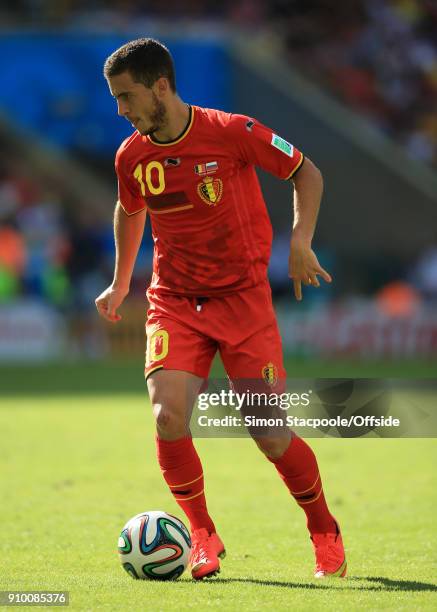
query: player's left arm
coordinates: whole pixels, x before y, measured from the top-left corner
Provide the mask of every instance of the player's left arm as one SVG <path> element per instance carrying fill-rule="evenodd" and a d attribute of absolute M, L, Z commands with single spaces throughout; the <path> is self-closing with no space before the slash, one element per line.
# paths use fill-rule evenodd
<path fill-rule="evenodd" d="M 320 265 L 311 247 L 323 189 L 323 180 L 320 172 L 312 162 L 290 143 L 256 120 L 243 115 L 234 114 L 229 116 L 225 128 L 226 140 L 224 144 L 244 163 L 260 167 L 281 179 L 292 180 L 295 188 L 294 207 L 294 220 L 289 261 L 289 276 L 293 279 L 295 295 L 298 300 L 302 300 L 302 284 L 319 286 L 318 275 L 328 282 L 331 282 L 331 276 Z"/>
<path fill-rule="evenodd" d="M 303 164 L 292 178 L 294 185 L 294 220 L 290 246 L 290 252 L 288 265 L 290 278 L 293 278 L 295 296 L 298 301 L 302 300 L 302 284 L 320 287 L 318 276 L 322 277 L 326 282 L 330 283 L 332 279 L 329 273 L 321 267 L 311 245 L 316 225 L 323 189 L 323 179 L 320 171 L 309 158 L 305 157 Z"/>

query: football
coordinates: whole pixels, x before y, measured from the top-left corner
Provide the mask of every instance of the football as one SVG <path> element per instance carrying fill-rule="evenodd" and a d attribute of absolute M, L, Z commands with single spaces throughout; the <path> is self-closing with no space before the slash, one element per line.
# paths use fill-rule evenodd
<path fill-rule="evenodd" d="M 190 534 L 184 524 L 177 518 L 162 511 L 148 511 L 139 514 L 130 519 L 124 526 L 118 540 L 118 551 L 121 563 L 126 572 L 136 579 L 146 579 L 169 580 L 178 578 L 184 571 L 188 565 L 191 546 Z"/>

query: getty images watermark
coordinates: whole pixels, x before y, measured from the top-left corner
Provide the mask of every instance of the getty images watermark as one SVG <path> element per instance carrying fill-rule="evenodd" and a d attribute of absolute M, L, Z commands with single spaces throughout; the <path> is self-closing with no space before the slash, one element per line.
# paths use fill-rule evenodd
<path fill-rule="evenodd" d="M 339 416 L 323 418 L 309 417 L 300 417 L 289 414 L 277 417 L 269 416 L 258 416 L 254 414 L 247 414 L 239 416 L 232 414 L 227 414 L 221 417 L 212 417 L 204 414 L 197 417 L 197 421 L 200 427 L 238 427 L 243 425 L 247 427 L 282 427 L 285 423 L 286 427 L 310 427 L 314 428 L 327 427 L 400 427 L 400 419 L 391 416 L 385 417 L 377 417 L 373 415 L 352 415 L 347 418 Z M 223 389 L 218 393 L 203 393 L 199 395 L 197 406 L 199 411 L 207 411 L 212 407 L 232 408 L 238 413 L 242 410 L 248 410 L 261 407 L 276 407 L 285 412 L 294 407 L 301 406 L 309 406 L 312 390 L 302 394 L 296 393 L 267 394 L 247 391 L 242 393 L 236 392 L 231 389 L 227 391 Z"/>
<path fill-rule="evenodd" d="M 199 394 L 190 423 L 192 435 L 199 437 L 234 437 L 287 435 L 290 429 L 305 437 L 432 437 L 437 435 L 437 425 L 435 416 L 437 403 L 437 381 L 428 379 L 424 381 L 407 381 L 379 379 L 321 379 L 313 380 L 295 379 L 281 382 L 281 393 L 265 386 L 261 392 L 259 381 L 239 381 L 230 385 L 228 380 L 209 381 L 208 389 Z"/>

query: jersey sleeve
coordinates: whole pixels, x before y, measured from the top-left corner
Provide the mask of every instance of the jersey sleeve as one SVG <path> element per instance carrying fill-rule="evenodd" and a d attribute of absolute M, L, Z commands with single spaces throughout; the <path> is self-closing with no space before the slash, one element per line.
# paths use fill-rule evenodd
<path fill-rule="evenodd" d="M 122 153 L 123 149 L 123 144 L 117 152 L 115 159 L 115 166 L 118 182 L 118 200 L 125 213 L 128 215 L 134 214 L 146 208 L 146 203 L 140 192 L 139 186 L 128 173 L 126 170 Z"/>
<path fill-rule="evenodd" d="M 257 166 L 279 178 L 286 180 L 291 179 L 304 162 L 304 156 L 298 149 L 264 125 L 253 119 L 243 115 L 231 114 L 226 127 L 226 140 L 241 161 Z"/>

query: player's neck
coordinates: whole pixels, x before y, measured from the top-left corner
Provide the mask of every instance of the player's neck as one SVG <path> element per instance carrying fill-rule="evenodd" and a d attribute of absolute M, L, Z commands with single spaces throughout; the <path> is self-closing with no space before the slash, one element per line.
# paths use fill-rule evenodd
<path fill-rule="evenodd" d="M 177 96 L 167 106 L 167 117 L 168 119 L 166 125 L 161 129 L 154 132 L 153 137 L 160 142 L 164 142 L 177 139 L 179 135 L 183 133 L 187 126 L 190 116 L 190 107 Z"/>

